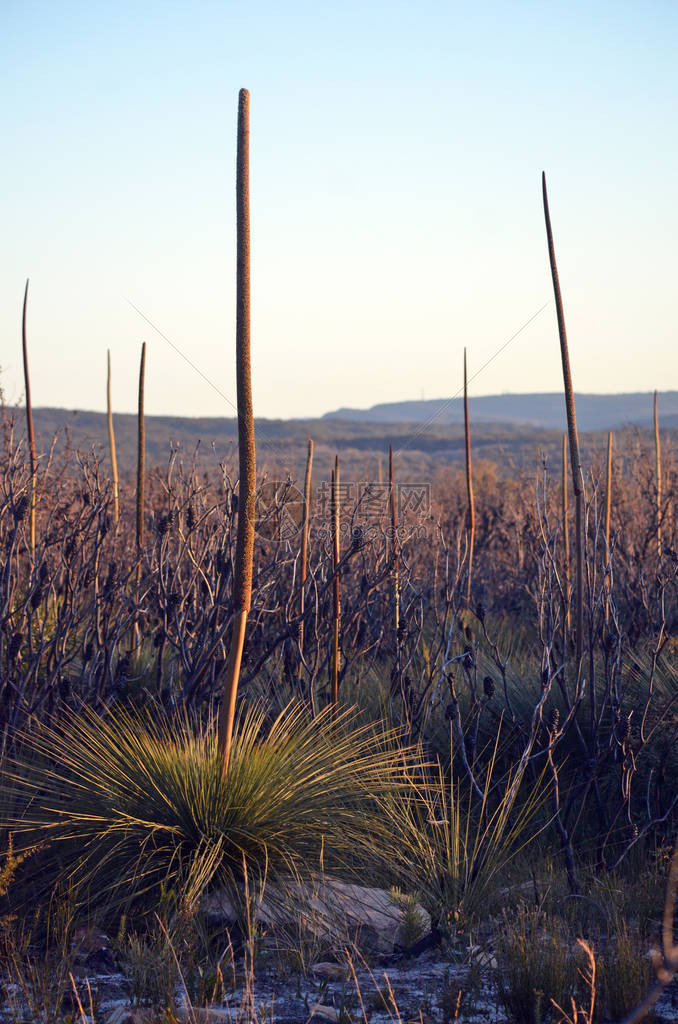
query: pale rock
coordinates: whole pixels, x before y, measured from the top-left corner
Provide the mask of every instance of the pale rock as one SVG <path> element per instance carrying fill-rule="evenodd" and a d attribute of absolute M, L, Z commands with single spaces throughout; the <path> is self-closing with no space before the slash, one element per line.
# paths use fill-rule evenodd
<path fill-rule="evenodd" d="M 314 1017 L 319 1016 L 332 1021 L 337 1022 L 340 1015 L 338 1010 L 332 1006 L 328 1006 L 318 1003 L 310 1007 L 310 1015 L 309 1020 L 313 1019 Z"/>
<path fill-rule="evenodd" d="M 348 977 L 348 971 L 346 967 L 340 964 L 331 962 L 322 962 L 312 965 L 311 971 L 316 975 L 331 980 L 341 980 Z"/>
<path fill-rule="evenodd" d="M 255 912 L 255 923 L 275 929 L 301 926 L 307 933 L 339 945 L 355 943 L 377 953 L 392 953 L 396 945 L 403 945 L 402 929 L 405 912 L 393 900 L 388 890 L 348 883 L 335 879 L 318 877 L 310 881 L 301 882 L 291 879 L 283 886 L 269 884 Z M 227 894 L 220 891 L 207 896 L 205 907 L 208 914 L 223 918 L 226 927 L 237 918 Z M 431 930 L 431 920 L 424 908 L 417 904 L 416 908 L 423 934 Z"/>

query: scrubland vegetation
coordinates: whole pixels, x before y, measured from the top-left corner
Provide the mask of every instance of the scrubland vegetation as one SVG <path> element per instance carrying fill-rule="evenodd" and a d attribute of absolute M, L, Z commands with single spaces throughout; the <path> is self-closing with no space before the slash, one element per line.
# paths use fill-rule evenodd
<path fill-rule="evenodd" d="M 81 915 L 117 935 L 122 912 L 135 943 L 152 941 L 156 911 L 172 903 L 167 925 L 200 912 L 198 893 L 217 886 L 243 896 L 243 862 L 253 891 L 295 874 L 324 870 L 412 893 L 428 911 L 446 949 L 458 953 L 481 939 L 493 945 L 499 998 L 513 1020 L 547 1019 L 551 997 L 563 1007 L 580 982 L 577 937 L 587 938 L 597 955 L 600 1020 L 616 1019 L 640 997 L 654 973 L 646 951 L 659 928 L 677 794 L 675 479 L 671 452 L 664 451 L 659 550 L 653 450 L 636 447 L 613 458 L 609 549 L 605 537 L 606 478 L 603 455 L 587 472 L 585 656 L 578 672 L 563 538 L 560 466 L 543 466 L 521 479 L 504 480 L 487 464 L 474 468 L 476 521 L 471 600 L 467 602 L 467 489 L 462 473 L 422 493 L 418 510 L 396 477 L 397 525 L 392 535 L 388 481 L 360 488 L 361 502 L 341 507 L 339 572 L 335 571 L 327 480 L 312 485 L 303 618 L 300 612 L 301 488 L 260 480 L 252 599 L 239 693 L 242 718 L 228 786 L 222 792 L 212 724 L 228 647 L 238 489 L 228 475 L 196 473 L 179 452 L 147 475 L 144 546 L 137 550 L 134 489 L 122 487 L 116 525 L 110 476 L 94 454 L 40 455 L 37 472 L 35 553 L 29 549 L 30 461 L 15 440 L 13 414 L 5 409 L 2 439 L 0 542 L 3 548 L 1 629 L 3 750 L 4 942 L 16 957 L 17 930 L 43 944 L 56 893 Z M 340 580 L 339 705 L 358 709 L 331 723 L 334 579 Z"/>

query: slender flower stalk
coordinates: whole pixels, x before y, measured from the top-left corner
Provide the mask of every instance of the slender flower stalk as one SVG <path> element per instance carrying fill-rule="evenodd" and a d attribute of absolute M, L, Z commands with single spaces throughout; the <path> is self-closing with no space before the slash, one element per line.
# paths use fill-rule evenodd
<path fill-rule="evenodd" d="M 607 458 L 606 485 L 605 520 L 605 549 L 604 556 L 605 578 L 605 625 L 609 625 L 610 591 L 609 567 L 610 565 L 610 534 L 611 512 L 612 470 L 612 457 L 613 435 L 612 431 L 608 431 Z"/>
<path fill-rule="evenodd" d="M 399 554 L 397 540 L 397 523 L 396 502 L 392 445 L 389 445 L 389 493 L 391 528 L 390 532 L 393 558 L 392 585 L 393 590 L 394 624 L 396 639 L 396 649 L 399 650 L 399 635 L 400 613 L 399 590 Z"/>
<path fill-rule="evenodd" d="M 568 501 L 567 458 L 567 434 L 563 434 L 562 445 L 562 513 L 563 535 L 563 573 L 564 587 L 563 591 L 564 603 L 564 614 L 563 621 L 564 625 L 563 650 L 565 652 L 571 617 L 570 612 L 571 585 L 570 576 L 569 514 Z"/>
<path fill-rule="evenodd" d="M 339 643 L 341 609 L 340 604 L 339 563 L 340 559 L 340 532 L 339 459 L 338 454 L 335 458 L 335 467 L 331 475 L 331 529 L 333 548 L 333 647 L 331 680 L 332 688 L 332 702 L 336 709 L 338 702 Z"/>
<path fill-rule="evenodd" d="M 112 473 L 113 494 L 114 506 L 114 520 L 117 525 L 119 519 L 119 488 L 118 471 L 115 438 L 113 420 L 111 388 L 111 360 L 110 349 L 107 352 L 107 411 L 109 443 Z"/>
<path fill-rule="evenodd" d="M 138 401 L 137 467 L 136 498 L 136 545 L 137 561 L 135 573 L 136 586 L 138 591 L 141 583 L 142 567 L 142 551 L 144 540 L 144 509 L 145 499 L 144 495 L 145 481 L 145 421 L 144 406 L 146 343 L 142 342 L 139 376 Z M 132 629 L 130 637 L 130 656 L 139 639 L 138 611 L 135 609 L 132 622 Z"/>
<path fill-rule="evenodd" d="M 230 761 L 237 693 L 247 618 L 251 605 L 256 494 L 256 457 L 251 377 L 250 332 L 250 197 L 249 174 L 249 118 L 250 96 L 246 89 L 241 89 L 239 95 L 238 118 L 236 192 L 237 214 L 236 351 L 239 464 L 239 493 L 233 595 L 233 612 L 231 640 L 225 671 L 223 695 L 218 722 L 218 746 L 226 772 Z"/>
<path fill-rule="evenodd" d="M 301 678 L 303 666 L 304 618 L 305 608 L 305 586 L 307 575 L 307 560 L 311 498 L 312 467 L 313 457 L 313 441 L 309 436 L 304 488 L 300 561 L 299 617 L 300 615 L 298 639 L 300 659 L 299 664 L 299 677 Z"/>
<path fill-rule="evenodd" d="M 469 529 L 468 542 L 468 567 L 466 601 L 470 605 L 475 531 L 475 513 L 472 477 L 472 463 L 470 439 L 470 425 L 468 401 L 467 368 L 466 348 L 464 348 L 463 376 L 464 396 L 465 449 L 466 479 L 468 503 L 468 525 Z"/>
<path fill-rule="evenodd" d="M 658 420 L 658 409 L 657 392 L 655 389 L 654 394 L 654 427 L 655 449 L 656 491 L 656 527 L 657 549 L 658 557 L 660 560 L 662 556 L 661 513 L 662 491 L 661 449 Z"/>
<path fill-rule="evenodd" d="M 580 664 L 583 652 L 584 614 L 584 486 L 580 455 L 574 398 L 563 306 L 558 274 L 549 210 L 545 174 L 542 173 L 542 186 L 544 213 L 551 271 L 557 315 L 563 373 L 573 487 L 575 498 L 576 602 L 576 652 L 578 665 Z"/>
<path fill-rule="evenodd" d="M 144 497 L 145 475 L 145 424 L 144 403 L 146 348 L 146 343 L 142 342 L 139 377 L 138 404 L 138 440 L 137 463 L 136 514 L 136 536 L 137 554 L 140 558 L 140 555 L 144 540 Z M 138 576 L 140 571 L 140 562 L 137 569 Z"/>
<path fill-rule="evenodd" d="M 31 489 L 30 504 L 30 516 L 29 521 L 31 558 L 35 557 L 36 531 L 36 502 L 37 462 L 32 407 L 27 347 L 27 303 L 29 284 L 29 279 L 27 279 L 24 294 L 22 320 L 22 340 L 25 389 L 25 397 L 30 463 Z"/>

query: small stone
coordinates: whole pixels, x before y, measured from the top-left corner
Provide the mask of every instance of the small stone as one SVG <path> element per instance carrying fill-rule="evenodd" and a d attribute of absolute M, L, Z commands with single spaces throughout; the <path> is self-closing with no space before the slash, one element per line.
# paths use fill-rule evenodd
<path fill-rule="evenodd" d="M 332 980 L 341 980 L 348 977 L 348 972 L 345 966 L 331 962 L 321 962 L 312 966 L 312 972 L 317 975 Z"/>
<path fill-rule="evenodd" d="M 190 1024 L 211 1024 L 214 1022 L 232 1019 L 233 1015 L 232 1011 L 227 1007 L 220 1008 L 210 1007 L 204 1007 L 182 1006 L 177 1009 L 174 1014 L 179 1020 L 190 1022 Z"/>
<path fill-rule="evenodd" d="M 316 1016 L 322 1017 L 331 1021 L 338 1022 L 340 1014 L 336 1008 L 318 1003 L 310 1007 L 310 1015 L 309 1020 Z"/>
<path fill-rule="evenodd" d="M 469 951 L 471 958 L 479 967 L 492 970 L 497 970 L 497 961 L 492 950 L 479 946 L 472 946 Z"/>

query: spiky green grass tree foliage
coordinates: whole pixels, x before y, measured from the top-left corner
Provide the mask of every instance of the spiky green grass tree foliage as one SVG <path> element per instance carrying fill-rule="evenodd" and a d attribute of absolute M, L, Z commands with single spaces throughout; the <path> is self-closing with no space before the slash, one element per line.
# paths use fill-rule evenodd
<path fill-rule="evenodd" d="M 245 871 L 251 892 L 260 893 L 266 879 L 272 889 L 319 872 L 323 863 L 341 873 L 389 856 L 388 823 L 379 805 L 398 796 L 409 784 L 415 752 L 398 746 L 395 734 L 379 726 L 358 724 L 354 712 L 329 708 L 312 720 L 302 706 L 294 705 L 270 722 L 261 708 L 248 711 L 236 725 L 228 773 L 224 774 L 214 721 L 202 725 L 186 713 L 171 716 L 159 707 L 140 710 L 114 708 L 103 718 L 87 708 L 71 713 L 25 738 L 24 755 L 14 771 L 14 785 L 23 788 L 26 808 L 18 827 L 24 846 L 47 840 L 70 882 L 87 887 L 90 900 L 110 899 L 115 906 L 169 887 L 191 907 L 205 890 L 221 887 L 241 913 Z M 47 768 L 30 774 L 36 761 Z"/>

